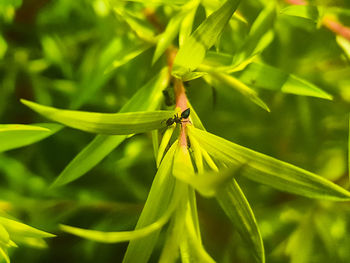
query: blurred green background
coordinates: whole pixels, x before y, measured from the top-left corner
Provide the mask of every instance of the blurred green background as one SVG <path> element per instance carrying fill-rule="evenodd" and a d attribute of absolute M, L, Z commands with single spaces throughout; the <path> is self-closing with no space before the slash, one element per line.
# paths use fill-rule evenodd
<path fill-rule="evenodd" d="M 57 107 L 103 112 L 115 112 L 166 63 L 165 56 L 152 66 L 153 47 L 126 63 L 106 74 L 113 62 L 122 58 L 127 48 L 141 42 L 121 16 L 114 13 L 106 0 L 11 0 L 0 0 L 0 122 L 29 124 L 47 121 L 18 102 L 22 98 Z M 200 79 L 188 82 L 187 89 L 188 96 L 207 130 L 234 142 L 312 171 L 348 189 L 348 138 L 350 95 L 350 58 L 338 44 L 335 33 L 304 18 L 279 15 L 274 26 L 275 38 L 259 59 L 265 63 L 308 80 L 333 96 L 333 101 L 293 95 L 269 90 L 258 89 L 260 95 L 270 108 L 272 113 L 265 112 L 238 93 L 222 94 Z M 156 170 L 150 134 L 137 135 L 126 141 L 91 171 L 79 180 L 53 191 L 47 188 L 80 150 L 91 141 L 94 135 L 67 128 L 39 143 L 0 154 L 0 208 L 25 223 L 59 236 L 48 241 L 49 248 L 42 250 L 22 246 L 11 251 L 12 262 L 121 262 L 127 243 L 109 245 L 94 243 L 58 231 L 58 224 L 63 223 L 80 227 L 110 231 L 133 229 L 145 201 Z M 263 236 L 268 262 L 350 262 L 350 207 L 348 203 L 336 203 L 317 201 L 285 193 L 239 178 L 240 184 L 255 213 Z M 231 257 L 238 262 L 245 262 L 247 251 L 227 219 L 213 200 L 198 197 L 198 204 L 204 244 L 210 254 L 220 263 Z M 240 3 L 239 12 L 249 23 L 238 22 L 235 33 L 231 28 L 224 32 L 219 47 L 230 53 L 247 33 L 250 25 L 268 1 L 248 0 Z M 318 1 L 325 11 L 335 15 L 342 24 L 350 27 L 350 1 Z M 154 9 L 161 24 L 165 26 L 176 8 L 172 6 L 149 4 L 149 8 Z M 142 16 L 145 6 L 141 3 L 125 2 L 131 9 Z M 196 17 L 197 25 L 203 18 L 204 10 L 199 9 Z M 287 4 L 279 0 L 276 5 L 282 7 Z"/>

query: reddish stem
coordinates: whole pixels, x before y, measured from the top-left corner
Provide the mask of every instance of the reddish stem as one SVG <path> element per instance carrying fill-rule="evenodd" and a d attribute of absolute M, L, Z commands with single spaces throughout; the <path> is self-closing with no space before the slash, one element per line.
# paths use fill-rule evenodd
<path fill-rule="evenodd" d="M 181 112 L 187 109 L 188 108 L 188 104 L 187 97 L 185 91 L 185 89 L 183 83 L 180 79 L 174 79 L 174 88 L 176 99 L 176 107 L 181 109 Z M 182 124 L 181 126 L 180 141 L 180 145 L 187 148 L 187 141 L 186 130 L 186 126 L 188 122 L 188 119 L 185 119 Z"/>
<path fill-rule="evenodd" d="M 349 40 L 350 42 L 350 28 L 345 26 L 334 20 L 328 17 L 327 17 L 323 19 L 323 25 L 329 29 L 336 34 L 341 36 Z"/>

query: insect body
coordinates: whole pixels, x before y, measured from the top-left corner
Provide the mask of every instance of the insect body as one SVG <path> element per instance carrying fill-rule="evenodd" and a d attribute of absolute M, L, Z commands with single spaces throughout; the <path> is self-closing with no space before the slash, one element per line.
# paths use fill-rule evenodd
<path fill-rule="evenodd" d="M 182 124 L 184 122 L 183 119 L 187 119 L 189 117 L 190 113 L 190 108 L 189 108 L 185 110 L 181 113 L 180 118 L 177 114 L 173 115 L 175 116 L 166 120 L 166 125 L 169 126 L 170 126 L 175 123 L 178 124 Z"/>

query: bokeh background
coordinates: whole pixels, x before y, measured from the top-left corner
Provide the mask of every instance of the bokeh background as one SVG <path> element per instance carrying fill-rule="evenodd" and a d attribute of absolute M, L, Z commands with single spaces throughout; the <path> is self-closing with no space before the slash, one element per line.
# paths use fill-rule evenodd
<path fill-rule="evenodd" d="M 48 121 L 26 108 L 18 100 L 22 98 L 57 107 L 103 112 L 115 112 L 167 62 L 164 56 L 152 66 L 153 46 L 121 66 L 113 68 L 113 63 L 123 58 L 126 48 L 140 41 L 121 16 L 112 11 L 108 0 L 0 0 L 0 123 L 15 123 L 28 124 Z M 349 185 L 348 166 L 348 147 L 350 94 L 350 57 L 335 39 L 340 35 L 325 26 L 303 18 L 278 15 L 274 25 L 274 39 L 258 60 L 309 81 L 333 96 L 331 100 L 292 95 L 278 91 L 256 89 L 272 111 L 268 113 L 237 93 L 223 94 L 200 79 L 187 83 L 187 94 L 207 130 L 234 142 L 312 171 L 348 189 Z M 24 223 L 58 235 L 48 241 L 48 248 L 42 250 L 22 246 L 10 251 L 13 262 L 39 263 L 58 262 L 121 262 L 127 243 L 105 245 L 81 239 L 59 231 L 58 224 L 63 223 L 86 228 L 113 231 L 133 229 L 145 201 L 156 170 L 150 134 L 137 135 L 127 140 L 85 176 L 59 189 L 47 190 L 49 186 L 65 167 L 92 139 L 94 135 L 67 128 L 50 137 L 32 145 L 0 154 L 0 208 Z M 249 181 L 243 178 L 237 178 L 254 211 L 261 229 L 266 251 L 267 262 L 277 263 L 288 262 L 350 262 L 350 203 L 336 203 L 313 200 L 281 192 Z M 210 254 L 219 262 L 247 262 L 249 251 L 245 249 L 238 235 L 214 200 L 198 197 L 198 204 L 204 244 Z M 236 32 L 231 28 L 224 31 L 220 46 L 223 51 L 228 51 L 243 39 L 252 23 L 268 1 L 248 0 L 240 3 L 239 11 L 248 24 L 237 21 Z M 311 4 L 318 4 L 342 25 L 350 27 L 350 1 L 310 1 Z M 146 7 L 154 11 L 160 23 L 165 26 L 177 8 L 173 6 L 126 2 L 130 9 L 144 17 Z M 204 18 L 204 8 L 198 8 L 195 26 Z M 279 7 L 287 6 L 287 2 L 275 1 Z"/>

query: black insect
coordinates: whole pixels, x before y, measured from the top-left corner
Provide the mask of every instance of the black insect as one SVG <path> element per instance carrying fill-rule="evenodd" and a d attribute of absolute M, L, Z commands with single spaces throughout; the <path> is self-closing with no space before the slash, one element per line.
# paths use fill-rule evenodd
<path fill-rule="evenodd" d="M 189 117 L 190 113 L 190 108 L 188 108 L 182 112 L 180 116 L 180 118 L 177 114 L 173 115 L 175 116 L 166 120 L 166 125 L 169 126 L 173 125 L 174 123 L 178 124 L 182 124 L 184 122 L 183 119 L 187 119 Z"/>

